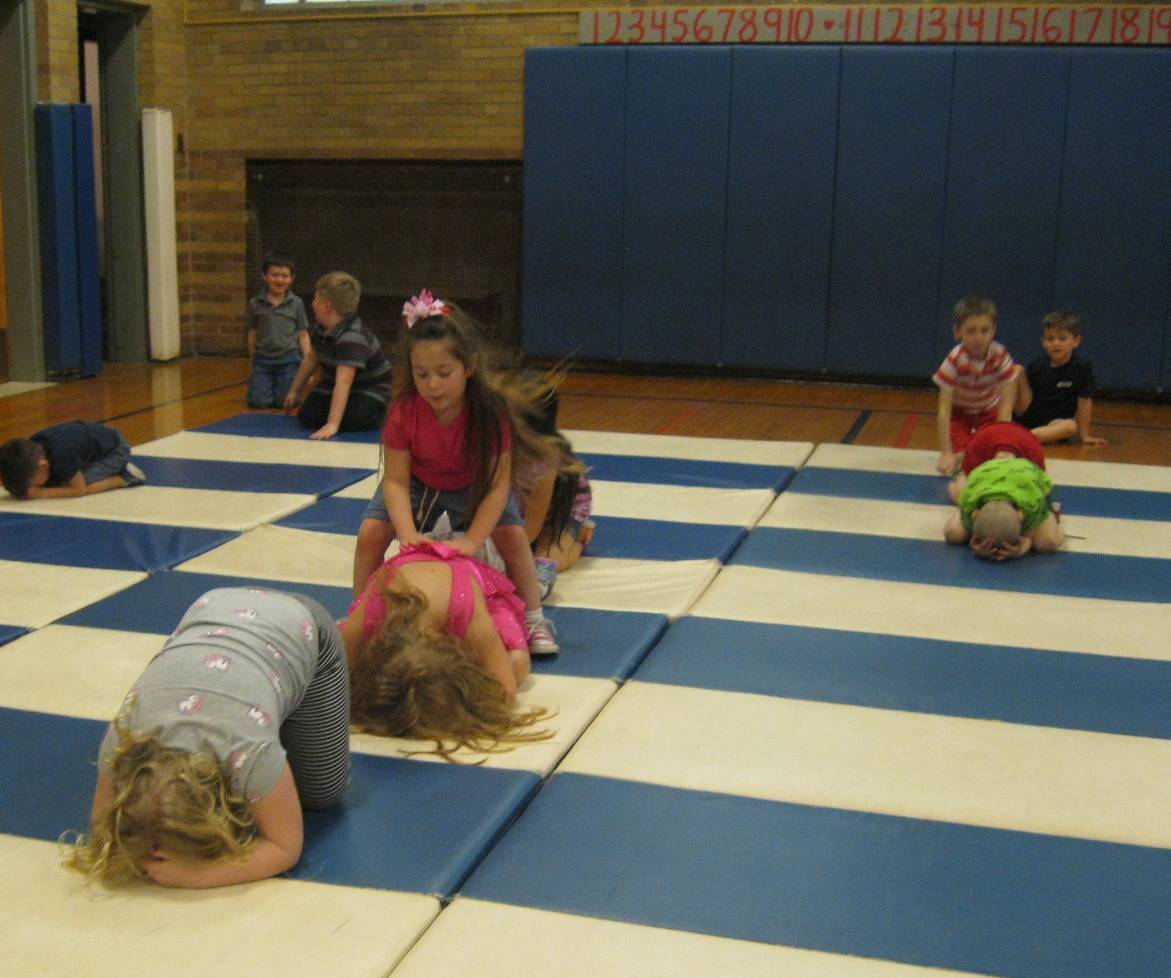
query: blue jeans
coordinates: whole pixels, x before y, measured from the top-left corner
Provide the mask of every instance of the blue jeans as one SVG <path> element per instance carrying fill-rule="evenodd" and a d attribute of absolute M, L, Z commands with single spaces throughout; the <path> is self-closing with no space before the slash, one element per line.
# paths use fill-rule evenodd
<path fill-rule="evenodd" d="M 254 355 L 247 395 L 247 404 L 252 407 L 282 407 L 290 389 L 294 377 L 301 363 L 301 356 L 298 351 L 279 357 L 270 357 L 259 354 Z"/>

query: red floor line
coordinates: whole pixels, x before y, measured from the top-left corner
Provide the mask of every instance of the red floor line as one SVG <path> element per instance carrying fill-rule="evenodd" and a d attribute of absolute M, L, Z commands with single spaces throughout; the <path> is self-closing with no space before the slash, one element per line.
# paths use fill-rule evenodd
<path fill-rule="evenodd" d="M 696 416 L 704 410 L 706 404 L 699 402 L 694 402 L 673 418 L 656 429 L 655 433 L 660 435 L 667 434 L 677 429 L 685 423 Z"/>
<path fill-rule="evenodd" d="M 920 415 L 912 413 L 907 416 L 895 440 L 895 447 L 904 448 L 908 446 L 920 420 Z"/>

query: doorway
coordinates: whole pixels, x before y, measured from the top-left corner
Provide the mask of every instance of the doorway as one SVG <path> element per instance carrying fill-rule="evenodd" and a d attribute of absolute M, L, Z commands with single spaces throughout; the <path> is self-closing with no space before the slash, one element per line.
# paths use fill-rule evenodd
<path fill-rule="evenodd" d="M 126 4 L 87 0 L 78 7 L 80 93 L 83 101 L 92 106 L 95 136 L 95 177 L 99 231 L 99 254 L 102 308 L 103 359 L 117 362 L 142 362 L 148 358 L 148 322 L 145 273 L 145 243 L 138 77 L 138 24 L 144 9 Z"/>

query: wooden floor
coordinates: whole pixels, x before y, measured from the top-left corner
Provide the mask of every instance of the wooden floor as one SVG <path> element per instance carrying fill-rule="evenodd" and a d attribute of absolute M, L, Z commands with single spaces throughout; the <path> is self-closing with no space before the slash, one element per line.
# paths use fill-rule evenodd
<path fill-rule="evenodd" d="M 764 380 L 635 376 L 593 372 L 572 374 L 562 388 L 561 427 L 715 437 L 824 442 L 934 449 L 934 396 L 932 389 L 896 389 L 859 385 L 798 383 Z M 161 364 L 108 364 L 98 378 L 69 382 L 0 399 L 0 441 L 30 433 L 58 421 L 81 417 L 118 426 L 133 446 L 245 411 L 246 358 L 202 357 Z M 1095 403 L 1094 432 L 1110 440 L 1107 447 L 1088 449 L 1075 445 L 1050 446 L 1050 456 L 1171 466 L 1171 405 L 1109 401 Z"/>

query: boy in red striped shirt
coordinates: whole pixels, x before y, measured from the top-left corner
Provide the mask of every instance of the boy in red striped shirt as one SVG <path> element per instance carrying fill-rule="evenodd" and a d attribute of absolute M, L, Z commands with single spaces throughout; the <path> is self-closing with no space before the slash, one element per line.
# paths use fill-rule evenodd
<path fill-rule="evenodd" d="M 1018 368 L 1005 347 L 994 340 L 997 324 L 996 304 L 986 296 L 970 295 L 959 300 L 954 311 L 954 334 L 958 342 L 934 374 L 933 381 L 939 388 L 937 426 L 940 454 L 937 469 L 941 474 L 952 475 L 956 470 L 958 461 L 971 437 L 978 429 L 996 421 L 1010 421 L 1014 397 L 1014 383 Z"/>

